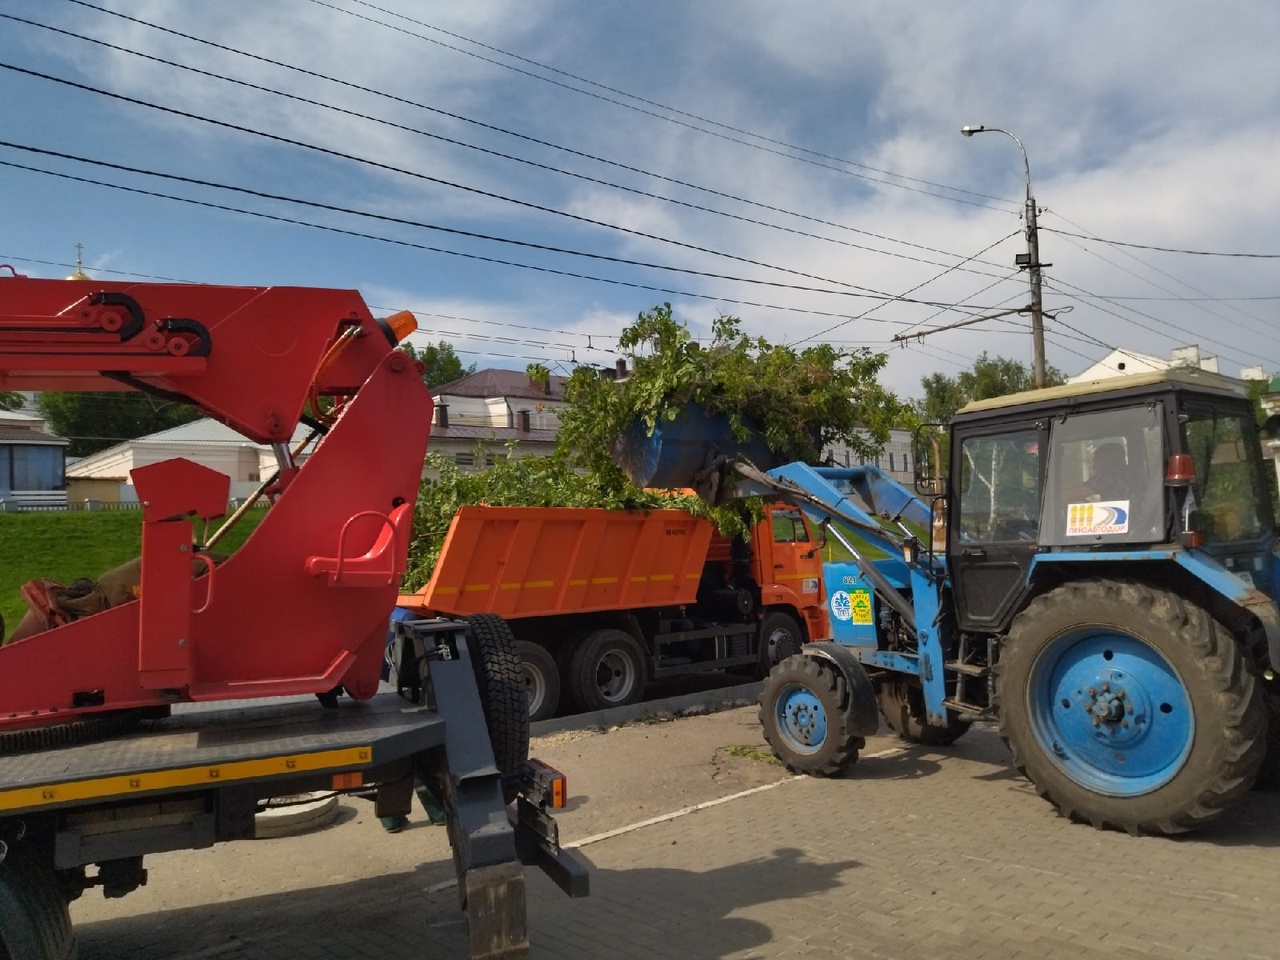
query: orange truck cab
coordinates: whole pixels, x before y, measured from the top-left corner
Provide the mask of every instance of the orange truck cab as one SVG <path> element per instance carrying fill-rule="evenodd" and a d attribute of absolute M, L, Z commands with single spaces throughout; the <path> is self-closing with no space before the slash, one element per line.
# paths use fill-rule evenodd
<path fill-rule="evenodd" d="M 400 596 L 397 617 L 466 616 L 483 612 L 503 616 L 512 627 L 528 684 L 532 719 L 554 716 L 562 707 L 591 711 L 639 701 L 648 681 L 697 672 L 735 669 L 761 676 L 805 642 L 829 637 L 819 547 L 814 530 L 798 510 L 778 503 L 756 526 L 749 541 L 718 536 L 711 523 L 678 510 L 614 511 L 590 508 L 462 507 L 455 517 L 430 581 L 419 593 Z"/>

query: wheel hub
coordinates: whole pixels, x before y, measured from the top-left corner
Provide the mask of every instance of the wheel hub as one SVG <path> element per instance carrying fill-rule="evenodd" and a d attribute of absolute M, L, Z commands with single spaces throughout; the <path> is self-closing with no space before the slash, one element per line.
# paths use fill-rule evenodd
<path fill-rule="evenodd" d="M 1131 636 L 1109 631 L 1067 635 L 1047 650 L 1037 665 L 1030 689 L 1033 723 L 1044 747 L 1071 778 L 1101 793 L 1124 796 L 1140 795 L 1170 780 L 1181 766 L 1194 743 L 1194 712 L 1178 673 L 1155 649 Z"/>
<path fill-rule="evenodd" d="M 1077 695 L 1087 698 L 1083 704 L 1084 710 L 1092 716 L 1093 726 L 1100 726 L 1104 724 L 1117 724 L 1126 729 L 1131 723 L 1126 718 L 1134 713 L 1132 703 L 1123 687 L 1112 690 L 1110 682 L 1103 682 L 1100 688 L 1077 689 Z"/>
<path fill-rule="evenodd" d="M 809 690 L 798 688 L 783 696 L 778 703 L 779 728 L 795 747 L 803 749 L 820 747 L 827 736 L 827 718 L 821 703 Z"/>

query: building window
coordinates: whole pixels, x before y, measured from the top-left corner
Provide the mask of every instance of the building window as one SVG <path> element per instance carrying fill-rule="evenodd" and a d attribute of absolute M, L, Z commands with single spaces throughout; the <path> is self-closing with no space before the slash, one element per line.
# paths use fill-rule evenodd
<path fill-rule="evenodd" d="M 52 491 L 65 489 L 63 470 L 64 456 L 62 447 L 40 445 L 13 445 L 8 448 L 7 480 L 9 489 L 27 491 Z"/>
<path fill-rule="evenodd" d="M 460 466 L 474 466 L 475 460 L 474 455 L 469 453 L 456 453 L 454 456 L 455 465 Z"/>
<path fill-rule="evenodd" d="M 893 452 L 889 452 L 888 457 L 889 471 L 894 473 L 895 469 L 895 457 Z"/>

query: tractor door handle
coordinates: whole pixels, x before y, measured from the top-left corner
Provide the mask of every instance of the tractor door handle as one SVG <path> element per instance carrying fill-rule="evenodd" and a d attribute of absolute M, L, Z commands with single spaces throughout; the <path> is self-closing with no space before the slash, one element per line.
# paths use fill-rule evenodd
<path fill-rule="evenodd" d="M 986 553 L 985 549 L 978 547 L 969 547 L 962 551 L 963 555 L 969 557 L 985 557 Z"/>

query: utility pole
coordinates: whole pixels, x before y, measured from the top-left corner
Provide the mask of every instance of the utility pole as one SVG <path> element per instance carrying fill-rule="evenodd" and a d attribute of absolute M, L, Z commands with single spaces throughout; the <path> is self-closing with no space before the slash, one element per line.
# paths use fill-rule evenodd
<path fill-rule="evenodd" d="M 960 132 L 967 138 L 982 132 L 995 132 L 1004 134 L 1015 141 L 1022 153 L 1026 178 L 1025 222 L 1026 228 L 1027 254 L 1016 257 L 1015 264 L 1028 270 L 1030 289 L 1030 311 L 1032 320 L 1033 366 L 1034 383 L 1037 388 L 1044 387 L 1046 383 L 1041 276 L 1042 265 L 1039 258 L 1038 232 L 1036 203 L 1033 194 L 1028 156 L 1024 146 L 1014 134 L 1000 128 L 991 128 L 980 125 L 966 125 Z"/>

